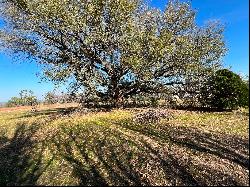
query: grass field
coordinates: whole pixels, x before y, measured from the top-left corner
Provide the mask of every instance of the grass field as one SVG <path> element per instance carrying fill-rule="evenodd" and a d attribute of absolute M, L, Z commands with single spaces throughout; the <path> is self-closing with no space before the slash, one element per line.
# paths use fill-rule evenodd
<path fill-rule="evenodd" d="M 64 109 L 57 106 L 40 107 L 37 112 L 31 112 L 29 108 L 17 109 L 0 109 L 0 185 L 105 185 L 249 185 L 249 122 L 248 111 L 224 112 L 195 112 L 180 110 L 169 110 L 173 117 L 169 119 L 163 119 L 157 123 L 147 123 L 141 124 L 133 121 L 133 116 L 142 109 L 113 110 L 108 112 L 69 113 Z"/>

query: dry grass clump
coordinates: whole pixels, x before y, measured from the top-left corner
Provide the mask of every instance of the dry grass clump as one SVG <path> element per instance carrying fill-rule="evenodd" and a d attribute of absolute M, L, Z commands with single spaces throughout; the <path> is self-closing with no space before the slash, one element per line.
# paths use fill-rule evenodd
<path fill-rule="evenodd" d="M 160 122 L 161 119 L 168 119 L 168 120 L 172 118 L 173 117 L 171 113 L 165 110 L 155 109 L 148 109 L 150 110 L 143 111 L 135 114 L 133 120 L 134 122 L 141 123 L 156 123 Z"/>

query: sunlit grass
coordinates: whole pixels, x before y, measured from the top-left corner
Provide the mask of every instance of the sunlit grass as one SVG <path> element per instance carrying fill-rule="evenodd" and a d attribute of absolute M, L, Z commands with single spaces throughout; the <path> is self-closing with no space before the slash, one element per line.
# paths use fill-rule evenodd
<path fill-rule="evenodd" d="M 210 113 L 206 112 L 202 113 L 192 112 L 187 112 L 180 115 L 177 115 L 173 121 L 170 121 L 174 124 L 183 125 L 183 126 L 200 128 L 204 130 L 212 131 L 242 136 L 248 136 L 249 124 L 248 118 L 248 113 L 240 114 L 242 113 L 230 112 L 218 112 Z"/>

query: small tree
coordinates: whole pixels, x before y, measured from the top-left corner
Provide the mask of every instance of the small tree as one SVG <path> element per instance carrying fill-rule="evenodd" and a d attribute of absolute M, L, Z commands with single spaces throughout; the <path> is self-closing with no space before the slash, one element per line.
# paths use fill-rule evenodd
<path fill-rule="evenodd" d="M 242 80 L 240 76 L 227 69 L 223 69 L 216 71 L 214 75 L 210 78 L 204 86 L 202 90 L 201 97 L 201 102 L 205 105 L 210 107 L 214 107 L 220 109 L 234 109 L 238 107 L 241 107 L 248 106 L 249 103 L 248 98 L 249 87 L 248 87 L 247 83 Z"/>
<path fill-rule="evenodd" d="M 22 104 L 20 105 L 27 105 L 32 106 L 38 103 L 36 96 L 34 96 L 34 92 L 30 90 L 21 90 L 20 93 L 19 93 Z"/>
<path fill-rule="evenodd" d="M 47 92 L 45 95 L 44 100 L 45 98 L 45 103 L 48 104 L 54 104 L 58 102 L 57 97 L 55 94 L 56 93 L 51 92 Z"/>
<path fill-rule="evenodd" d="M 30 90 L 21 90 L 19 94 L 20 97 L 13 97 L 8 101 L 6 105 L 7 107 L 18 106 L 28 106 L 26 105 L 32 106 L 36 105 L 38 102 L 37 98 L 36 97 L 35 95 L 34 97 L 34 92 Z"/>

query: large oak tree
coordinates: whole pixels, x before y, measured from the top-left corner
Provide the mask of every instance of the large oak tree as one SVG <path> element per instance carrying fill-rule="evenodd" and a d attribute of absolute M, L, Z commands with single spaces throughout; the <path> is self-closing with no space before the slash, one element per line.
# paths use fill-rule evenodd
<path fill-rule="evenodd" d="M 122 98 L 137 94 L 162 92 L 166 86 L 193 84 L 197 84 L 200 79 L 219 65 L 221 56 L 225 53 L 225 45 L 223 39 L 223 27 L 219 24 L 211 22 L 200 28 L 195 22 L 196 13 L 189 4 L 171 0 L 163 11 L 146 6 L 142 0 L 2 0 L 0 5 L 1 16 L 5 21 L 5 27 L 0 29 L 0 46 L 13 54 L 19 54 L 34 59 L 44 66 L 44 75 L 51 80 L 60 82 L 70 79 L 75 90 L 84 88 L 85 94 L 118 104 Z"/>

